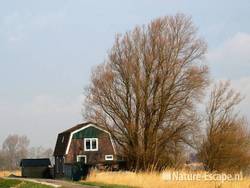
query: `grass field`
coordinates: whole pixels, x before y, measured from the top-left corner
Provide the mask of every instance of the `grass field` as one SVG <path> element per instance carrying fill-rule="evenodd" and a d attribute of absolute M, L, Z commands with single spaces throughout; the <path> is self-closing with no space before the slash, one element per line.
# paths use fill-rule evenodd
<path fill-rule="evenodd" d="M 14 187 L 19 188 L 51 188 L 51 186 L 44 185 L 30 182 L 28 182 L 20 180 L 8 179 L 1 179 L 0 177 L 0 188 L 16 188 Z"/>
<path fill-rule="evenodd" d="M 158 173 L 144 173 L 122 172 L 104 172 L 92 171 L 90 175 L 87 179 L 88 184 L 89 182 L 93 182 L 93 183 L 97 182 L 105 184 L 111 184 L 124 185 L 136 187 L 147 188 L 153 188 L 151 187 L 158 188 L 191 188 L 189 187 L 196 188 L 250 188 L 250 178 L 244 178 L 243 180 L 237 181 L 207 181 L 203 180 L 199 181 L 167 181 L 163 180 L 162 175 Z M 204 173 L 202 172 L 197 172 L 200 173 Z"/>

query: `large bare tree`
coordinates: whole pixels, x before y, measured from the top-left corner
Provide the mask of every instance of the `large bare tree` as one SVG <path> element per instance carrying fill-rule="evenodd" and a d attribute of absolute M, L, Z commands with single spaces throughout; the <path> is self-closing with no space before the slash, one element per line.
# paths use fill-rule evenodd
<path fill-rule="evenodd" d="M 235 107 L 239 104 L 242 99 L 239 93 L 236 92 L 230 88 L 230 82 L 222 82 L 216 85 L 215 85 L 211 93 L 209 102 L 207 106 L 206 113 L 206 124 L 207 128 L 206 135 L 199 150 L 199 156 L 201 160 L 204 164 L 207 170 L 214 171 L 240 171 L 245 169 L 249 167 L 250 163 L 250 133 L 245 119 L 239 116 L 239 114 L 235 112 Z"/>
<path fill-rule="evenodd" d="M 25 136 L 13 135 L 9 135 L 5 140 L 3 143 L 2 148 L 2 154 L 4 155 L 5 159 L 5 168 L 10 169 L 15 169 L 19 167 L 20 161 L 22 158 L 26 158 L 28 154 L 28 150 L 29 142 L 28 138 Z"/>
<path fill-rule="evenodd" d="M 184 144 L 191 144 L 192 133 L 196 130 L 197 120 L 197 114 L 195 110 L 196 103 L 202 98 L 204 88 L 208 85 L 208 68 L 203 62 L 204 55 L 206 51 L 206 44 L 197 34 L 197 30 L 190 18 L 178 13 L 177 15 L 160 18 L 153 21 L 148 26 L 137 27 L 132 31 L 128 32 L 122 36 L 118 35 L 105 63 L 99 66 L 93 71 L 91 83 L 87 90 L 85 114 L 88 119 L 106 127 L 111 133 L 119 147 L 119 151 L 127 160 L 130 167 L 134 169 L 140 169 L 144 170 L 149 168 L 160 169 L 170 165 L 178 164 L 182 148 Z"/>

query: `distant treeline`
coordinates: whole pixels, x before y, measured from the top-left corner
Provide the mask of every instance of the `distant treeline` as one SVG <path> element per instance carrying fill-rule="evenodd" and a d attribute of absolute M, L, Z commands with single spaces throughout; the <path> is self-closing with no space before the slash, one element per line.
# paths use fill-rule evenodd
<path fill-rule="evenodd" d="M 20 160 L 24 158 L 51 158 L 53 154 L 53 150 L 50 148 L 45 148 L 41 146 L 37 147 L 29 147 L 30 143 L 29 139 L 25 136 L 13 135 L 9 135 L 4 141 L 0 150 L 0 169 L 4 170 L 6 169 L 11 170 L 19 168 Z"/>

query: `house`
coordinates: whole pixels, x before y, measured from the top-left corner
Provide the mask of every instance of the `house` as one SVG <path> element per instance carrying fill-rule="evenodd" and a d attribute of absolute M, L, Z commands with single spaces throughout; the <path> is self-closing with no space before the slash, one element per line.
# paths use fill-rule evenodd
<path fill-rule="evenodd" d="M 58 135 L 56 144 L 54 152 L 55 162 L 55 177 L 72 177 L 72 173 L 74 164 L 79 163 L 83 164 L 86 166 L 93 166 L 98 167 L 109 164 L 115 164 L 116 159 L 116 151 L 114 143 L 110 133 L 102 127 L 99 126 L 93 123 L 88 122 L 88 123 L 79 124 L 63 132 Z"/>
<path fill-rule="evenodd" d="M 50 159 L 46 158 L 41 158 L 43 159 L 22 159 L 20 163 L 21 171 L 21 173 L 22 177 L 29 178 L 51 178 L 52 175 L 50 171 L 51 164 Z"/>

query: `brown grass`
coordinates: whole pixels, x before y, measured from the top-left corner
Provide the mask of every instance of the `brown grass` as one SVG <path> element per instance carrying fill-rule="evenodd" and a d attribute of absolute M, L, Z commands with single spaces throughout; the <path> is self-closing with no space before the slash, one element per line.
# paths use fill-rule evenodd
<path fill-rule="evenodd" d="M 12 174 L 17 176 L 21 176 L 21 174 L 20 170 L 14 170 L 12 171 L 0 171 L 0 177 L 6 177 Z"/>
<path fill-rule="evenodd" d="M 146 188 L 191 188 L 189 187 L 196 188 L 250 188 L 250 179 L 248 178 L 244 178 L 243 180 L 239 181 L 227 181 L 223 182 L 219 181 L 204 181 L 206 180 L 198 181 L 167 181 L 163 180 L 161 174 L 153 172 L 154 173 L 144 173 L 122 172 L 104 172 L 92 171 L 90 175 L 87 179 L 87 181 L 92 182 L 97 182 L 111 184 L 125 185 Z M 199 173 L 204 173 L 202 172 L 196 172 Z"/>

